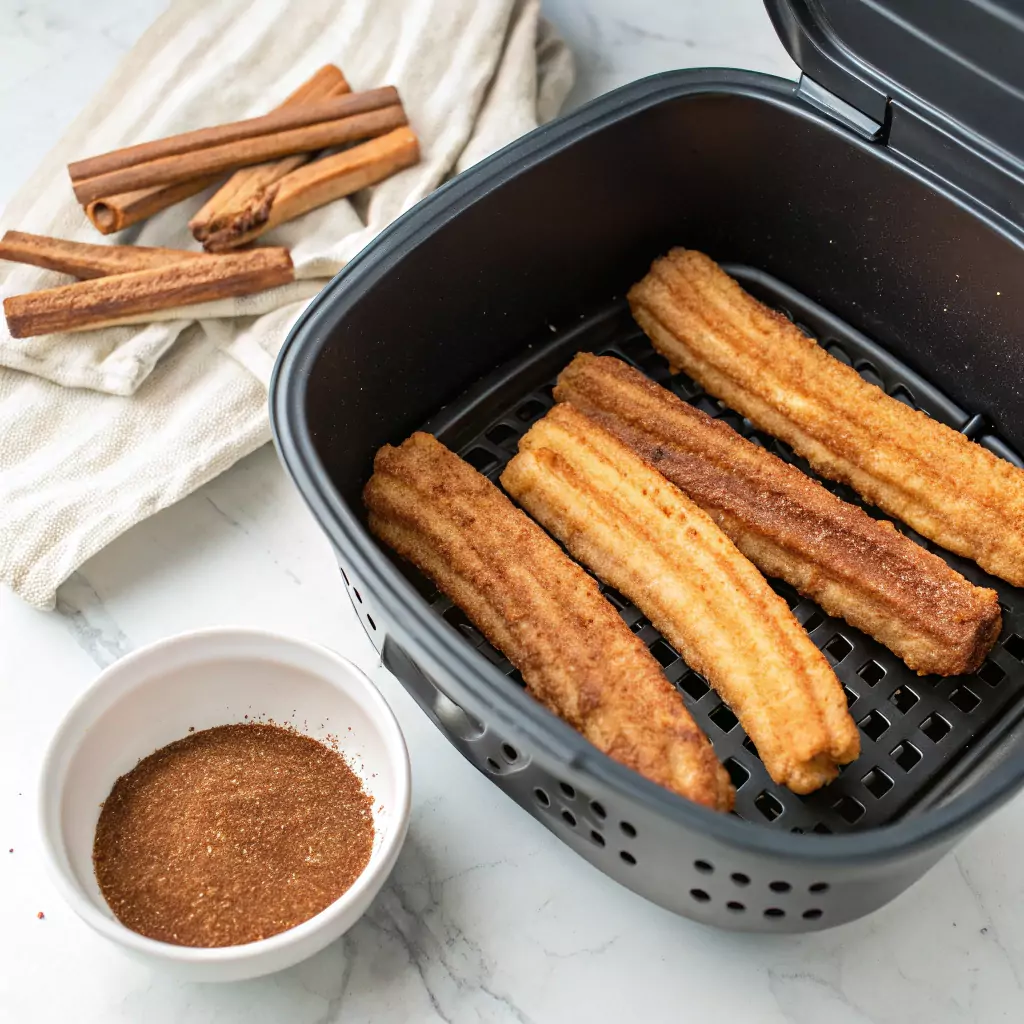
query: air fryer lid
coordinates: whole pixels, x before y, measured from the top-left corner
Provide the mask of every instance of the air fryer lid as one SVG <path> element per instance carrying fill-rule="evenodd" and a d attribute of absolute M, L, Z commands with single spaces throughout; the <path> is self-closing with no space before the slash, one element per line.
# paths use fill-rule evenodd
<path fill-rule="evenodd" d="M 879 141 L 920 162 L 1019 226 L 1024 225 L 1024 30 L 1024 0 L 765 0 L 765 5 L 786 48 L 806 76 L 877 123 Z"/>

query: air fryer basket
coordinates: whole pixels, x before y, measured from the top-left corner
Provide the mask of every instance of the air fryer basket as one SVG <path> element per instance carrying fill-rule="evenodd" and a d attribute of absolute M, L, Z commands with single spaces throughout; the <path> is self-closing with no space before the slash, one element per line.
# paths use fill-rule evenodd
<path fill-rule="evenodd" d="M 798 931 L 835 925 L 882 905 L 919 877 L 969 826 L 1017 789 L 1023 777 L 1016 724 L 1024 712 L 1024 595 L 963 560 L 938 552 L 972 581 L 997 588 L 1004 611 L 1004 633 L 984 666 L 970 678 L 917 677 L 880 645 L 777 582 L 780 593 L 835 667 L 862 733 L 863 754 L 833 784 L 805 798 L 773 785 L 729 709 L 621 595 L 605 593 L 658 659 L 713 742 L 737 786 L 736 815 L 720 816 L 684 802 L 606 759 L 524 694 L 512 667 L 427 580 L 380 549 L 364 531 L 359 494 L 377 447 L 422 426 L 495 480 L 524 432 L 550 405 L 553 379 L 578 349 L 613 354 L 807 470 L 788 450 L 670 371 L 630 318 L 621 293 L 653 257 L 675 242 L 744 261 L 726 269 L 872 381 L 1014 462 L 1017 368 L 1007 366 L 1014 308 L 983 305 L 1022 266 L 1019 246 L 869 145 L 800 106 L 791 84 L 740 73 L 683 72 L 638 83 L 511 147 L 416 208 L 330 286 L 296 327 L 278 366 L 272 400 L 276 436 L 286 463 L 334 543 L 353 604 L 383 659 L 455 746 L 509 795 L 601 870 L 665 907 L 709 923 L 752 930 Z M 835 314 L 838 310 L 883 343 L 872 341 Z M 847 500 L 858 500 L 850 490 L 827 484 Z"/>

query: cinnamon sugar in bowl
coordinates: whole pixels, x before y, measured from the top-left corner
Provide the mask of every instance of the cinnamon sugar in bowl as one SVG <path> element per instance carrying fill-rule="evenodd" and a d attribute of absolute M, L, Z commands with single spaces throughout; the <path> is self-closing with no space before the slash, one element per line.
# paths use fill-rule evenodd
<path fill-rule="evenodd" d="M 371 681 L 350 662 L 316 645 L 255 630 L 219 629 L 183 634 L 135 652 L 105 670 L 68 713 L 49 746 L 41 778 L 40 813 L 43 846 L 56 885 L 75 910 L 91 927 L 137 957 L 195 980 L 238 980 L 283 969 L 319 951 L 358 921 L 390 873 L 407 831 L 410 795 L 409 760 L 398 722 Z M 202 919 L 208 937 L 194 929 L 177 938 L 153 924 L 206 892 L 196 881 L 212 883 L 212 897 L 235 877 L 239 890 L 223 903 L 233 917 L 207 913 Z M 179 865 L 167 874 L 146 872 L 145 855 L 173 841 L 198 858 L 198 835 L 214 837 L 219 819 L 225 848 L 219 851 L 209 842 L 210 872 Z M 324 844 L 303 875 L 295 842 L 271 842 L 265 831 L 268 827 L 304 829 Z M 271 801 L 283 792 L 273 767 L 286 766 L 300 799 L 319 801 L 320 816 L 289 811 Z M 256 903 L 239 901 L 247 886 L 274 886 L 279 915 L 246 914 Z M 160 792 L 194 818 L 192 827 L 172 828 L 167 816 L 155 812 Z M 97 864 L 108 898 L 129 900 L 114 916 L 93 869 L 96 853 L 118 857 L 119 871 Z M 136 819 L 125 813 L 138 794 L 149 800 L 149 811 Z M 150 832 L 127 838 L 116 829 L 141 822 Z M 251 823 L 257 834 L 257 861 L 243 841 Z M 206 789 L 204 799 L 188 794 L 187 773 Z M 296 875 L 293 895 L 279 890 L 286 873 Z M 105 800 L 106 816 L 107 833 L 96 833 Z M 225 770 L 233 756 L 239 769 L 250 763 L 245 774 Z M 358 817 L 368 809 L 373 829 Z M 229 790 L 240 775 L 238 798 Z M 329 804 L 332 792 L 347 806 Z M 117 833 L 128 845 L 110 845 Z M 350 834 L 353 850 L 341 849 Z M 207 762 L 212 750 L 222 759 Z"/>

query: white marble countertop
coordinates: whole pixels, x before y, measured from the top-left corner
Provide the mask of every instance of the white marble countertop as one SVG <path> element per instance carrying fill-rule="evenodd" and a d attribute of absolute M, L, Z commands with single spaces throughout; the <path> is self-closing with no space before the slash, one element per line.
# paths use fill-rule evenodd
<path fill-rule="evenodd" d="M 1024 1004 L 1024 879 L 1015 863 L 1024 843 L 1024 796 L 996 815 L 895 903 L 864 921 L 808 937 L 754 937 L 713 931 L 671 915 L 608 881 L 502 796 L 447 745 L 394 680 L 380 669 L 343 592 L 330 550 L 267 446 L 184 501 L 132 530 L 85 566 L 61 591 L 58 614 L 35 613 L 4 591 L 0 601 L 0 1019 L 22 1022 L 201 1021 L 219 1022 L 586 1021 L 899 1022 L 1020 1021 Z M 401 720 L 411 749 L 415 791 L 410 835 L 392 879 L 362 922 L 343 939 L 304 965 L 262 980 L 221 986 L 183 984 L 134 964 L 87 929 L 59 899 L 42 869 L 33 811 L 40 754 L 66 708 L 103 666 L 135 647 L 175 632 L 216 623 L 267 627 L 320 641 L 343 652 L 372 673 Z M 8 0 L 0 6 L 0 123 L 8 144 L 0 164 L 0 206 L 9 198 L 161 6 L 164 0 Z M 579 55 L 580 74 L 574 102 L 654 71 L 683 66 L 728 65 L 795 75 L 757 0 L 588 0 L 551 0 L 545 5 Z"/>

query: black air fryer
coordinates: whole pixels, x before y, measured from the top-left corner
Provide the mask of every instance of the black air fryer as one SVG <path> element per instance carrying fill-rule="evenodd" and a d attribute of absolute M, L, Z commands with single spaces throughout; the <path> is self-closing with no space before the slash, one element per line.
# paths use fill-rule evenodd
<path fill-rule="evenodd" d="M 649 646 L 724 760 L 737 788 L 736 815 L 718 815 L 677 797 L 610 760 L 526 695 L 511 665 L 429 583 L 368 535 L 360 495 L 377 449 L 426 428 L 495 480 L 527 427 L 550 407 L 554 377 L 579 349 L 619 355 L 689 401 L 749 432 L 741 420 L 683 377 L 673 377 L 631 319 L 623 295 L 656 257 L 675 244 L 706 251 L 756 295 L 793 319 L 872 382 L 1017 464 L 1024 445 L 1024 51 L 1021 0 L 768 0 L 772 21 L 805 74 L 798 84 L 744 71 L 698 69 L 654 76 L 609 94 L 512 144 L 424 200 L 358 256 L 312 303 L 284 344 L 271 391 L 275 436 L 285 464 L 335 547 L 353 604 L 384 661 L 463 756 L 578 853 L 629 888 L 678 913 L 723 927 L 784 933 L 828 927 L 866 914 L 899 894 L 1024 783 L 1024 594 L 952 555 L 938 552 L 972 581 L 999 591 L 1005 629 L 989 659 L 971 678 L 917 677 L 882 646 L 778 584 L 795 614 L 834 665 L 862 734 L 862 754 L 833 784 L 804 799 L 772 784 L 740 726 L 721 701 L 624 598 L 609 592 L 625 620 Z M 807 470 L 784 446 L 763 435 L 760 440 Z"/>

